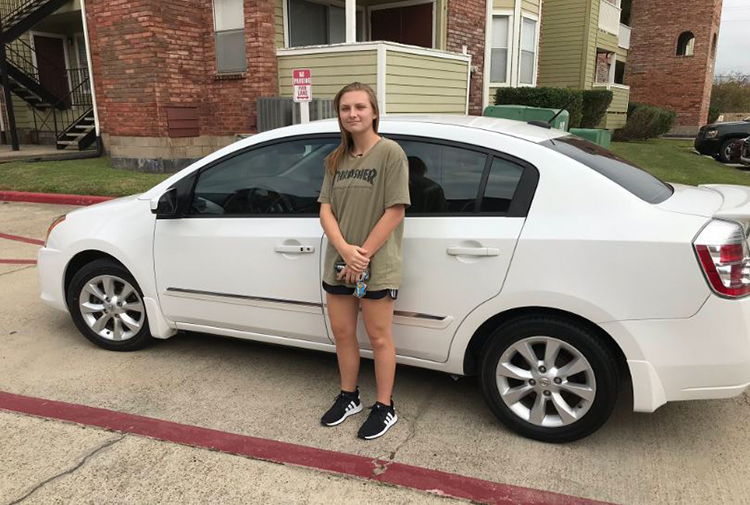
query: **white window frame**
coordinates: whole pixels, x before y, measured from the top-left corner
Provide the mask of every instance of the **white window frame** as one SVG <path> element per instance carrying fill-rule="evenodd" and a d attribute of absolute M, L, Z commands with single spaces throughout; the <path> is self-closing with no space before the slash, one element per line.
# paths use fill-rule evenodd
<path fill-rule="evenodd" d="M 540 22 L 539 16 L 528 12 L 522 12 L 521 17 L 521 21 L 519 24 L 519 30 L 518 37 L 514 37 L 518 44 L 517 77 L 517 87 L 537 87 L 537 82 L 539 50 Z M 528 19 L 535 22 L 535 43 L 532 79 L 532 83 L 521 83 L 521 63 L 522 49 L 521 44 L 523 25 L 523 19 Z"/>
<path fill-rule="evenodd" d="M 514 11 L 507 9 L 494 9 L 491 16 L 488 24 L 489 28 L 487 37 L 490 43 L 486 44 L 485 59 L 488 62 L 486 66 L 486 74 L 489 80 L 491 73 L 492 28 L 492 22 L 495 17 L 503 16 L 508 18 L 508 37 L 507 46 L 506 69 L 506 82 L 489 82 L 489 87 L 493 88 L 506 87 L 510 87 L 512 82 L 511 74 L 513 59 L 513 45 L 515 41 L 514 32 Z"/>
<path fill-rule="evenodd" d="M 367 31 L 371 38 L 372 29 L 371 14 L 372 11 L 383 10 L 393 8 L 405 7 L 423 4 L 432 4 L 432 45 L 431 49 L 436 49 L 437 28 L 436 23 L 436 14 L 437 4 L 436 0 L 406 0 L 402 1 L 384 4 L 380 4 L 369 6 L 367 10 Z"/>
<path fill-rule="evenodd" d="M 243 19 L 242 23 L 243 39 L 243 51 L 245 55 L 245 70 L 220 70 L 218 67 L 219 63 L 217 50 L 218 40 L 217 34 L 221 32 L 233 31 L 237 31 L 240 29 L 224 30 L 218 30 L 217 25 L 216 4 L 218 0 L 212 0 L 212 20 L 214 47 L 215 50 L 213 55 L 216 67 L 216 73 L 219 74 L 226 75 L 243 74 L 248 72 L 247 51 L 246 47 L 247 35 L 247 20 L 245 17 L 245 10 L 244 0 L 242 3 L 243 8 L 242 11 Z"/>

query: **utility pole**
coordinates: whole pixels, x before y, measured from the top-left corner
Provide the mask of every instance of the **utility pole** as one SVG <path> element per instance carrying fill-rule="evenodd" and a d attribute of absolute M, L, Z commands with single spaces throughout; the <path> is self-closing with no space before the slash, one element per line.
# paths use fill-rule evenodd
<path fill-rule="evenodd" d="M 5 44 L 4 40 L 0 40 L 0 74 L 2 86 L 4 91 L 5 103 L 8 115 L 9 127 L 11 138 L 12 150 L 16 152 L 20 150 L 13 105 L 9 82 L 8 72 L 7 57 Z M 2 25 L 0 22 L 0 38 L 2 35 Z"/>

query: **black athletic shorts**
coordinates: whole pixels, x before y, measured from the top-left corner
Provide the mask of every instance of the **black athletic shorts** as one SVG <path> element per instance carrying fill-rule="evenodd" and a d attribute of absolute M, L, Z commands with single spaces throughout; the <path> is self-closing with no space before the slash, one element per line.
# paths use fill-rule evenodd
<path fill-rule="evenodd" d="M 391 299 L 396 300 L 398 295 L 398 289 L 382 289 L 384 290 L 371 291 L 367 290 L 363 298 L 370 299 L 381 299 L 389 295 Z M 325 282 L 322 283 L 323 288 L 327 293 L 339 295 L 353 295 L 355 289 L 342 285 L 330 285 Z"/>

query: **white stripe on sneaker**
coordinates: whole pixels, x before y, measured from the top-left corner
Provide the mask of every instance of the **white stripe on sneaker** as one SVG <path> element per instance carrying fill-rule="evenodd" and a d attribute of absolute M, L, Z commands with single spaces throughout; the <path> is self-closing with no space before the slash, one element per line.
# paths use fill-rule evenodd
<path fill-rule="evenodd" d="M 377 438 L 385 434 L 398 420 L 398 418 L 394 411 L 393 415 L 388 411 L 386 418 L 386 422 L 385 426 L 382 431 L 374 435 L 364 437 L 365 439 L 370 440 Z"/>
<path fill-rule="evenodd" d="M 338 420 L 332 423 L 326 423 L 326 426 L 330 427 L 335 426 L 343 422 L 346 418 L 350 416 L 358 413 L 362 411 L 363 407 L 361 403 L 357 405 L 352 401 L 346 408 L 343 416 Z"/>

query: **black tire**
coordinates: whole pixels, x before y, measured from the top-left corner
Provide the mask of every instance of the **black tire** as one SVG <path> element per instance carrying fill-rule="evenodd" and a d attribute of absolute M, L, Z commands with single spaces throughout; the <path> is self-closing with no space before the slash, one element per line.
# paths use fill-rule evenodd
<path fill-rule="evenodd" d="M 74 276 L 69 284 L 66 296 L 68 307 L 75 325 L 86 338 L 98 346 L 108 350 L 117 351 L 133 351 L 143 348 L 153 341 L 150 331 L 143 301 L 143 294 L 138 284 L 129 271 L 120 264 L 112 260 L 106 259 L 98 259 L 82 267 Z M 87 283 L 99 276 L 113 276 L 128 282 L 140 296 L 142 308 L 142 321 L 140 329 L 131 337 L 124 340 L 113 340 L 102 337 L 92 330 L 86 322 L 80 308 L 79 303 L 82 290 Z"/>
<path fill-rule="evenodd" d="M 482 356 L 481 379 L 482 389 L 489 408 L 504 425 L 522 436 L 548 443 L 567 443 L 589 436 L 599 429 L 610 416 L 615 406 L 619 389 L 619 376 L 617 363 L 611 352 L 605 347 L 598 336 L 584 326 L 564 318 L 535 316 L 511 321 L 496 330 L 485 345 Z M 584 357 L 590 366 L 595 382 L 594 400 L 586 405 L 582 399 L 576 408 L 588 408 L 581 418 L 571 423 L 556 427 L 541 426 L 524 419 L 508 407 L 501 396 L 496 375 L 498 364 L 506 351 L 513 354 L 509 348 L 521 340 L 532 337 L 553 338 L 570 346 Z M 524 396 L 524 401 L 533 403 L 540 394 L 533 392 Z M 546 402 L 544 412 L 560 412 L 551 402 Z M 563 384 L 574 383 L 580 377 L 574 374 L 569 383 L 566 376 Z M 512 379 L 516 386 L 529 386 L 523 381 Z M 558 360 L 564 360 L 566 355 L 573 356 L 566 351 L 559 354 Z M 540 349 L 539 344 L 534 344 L 534 351 L 538 358 Z M 553 369 L 563 368 L 565 363 L 561 362 Z M 537 389 L 542 387 L 542 381 L 538 378 Z M 548 398 L 552 399 L 554 394 L 547 390 Z M 516 408 L 525 408 L 518 400 Z M 551 384 L 544 387 L 552 389 L 557 387 Z"/>
<path fill-rule="evenodd" d="M 718 153 L 718 159 L 723 163 L 732 163 L 733 161 L 731 157 L 731 145 L 738 140 L 733 138 L 727 140 L 722 143 Z"/>

